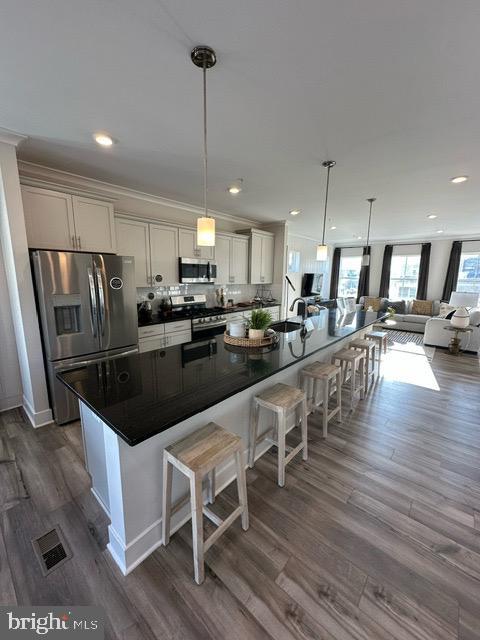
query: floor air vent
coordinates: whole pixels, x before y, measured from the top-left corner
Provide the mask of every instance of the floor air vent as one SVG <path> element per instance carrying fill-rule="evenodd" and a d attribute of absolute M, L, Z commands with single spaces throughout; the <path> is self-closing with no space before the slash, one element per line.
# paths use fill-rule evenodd
<path fill-rule="evenodd" d="M 41 567 L 43 574 L 46 575 L 63 564 L 65 562 L 73 556 L 69 549 L 62 532 L 58 525 L 45 534 L 33 540 L 32 543 L 34 550 Z"/>

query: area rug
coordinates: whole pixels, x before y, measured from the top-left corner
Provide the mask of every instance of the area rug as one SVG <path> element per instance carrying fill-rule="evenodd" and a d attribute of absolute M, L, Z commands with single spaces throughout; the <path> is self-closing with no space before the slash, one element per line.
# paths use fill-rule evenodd
<path fill-rule="evenodd" d="M 388 345 L 390 349 L 406 352 L 424 355 L 430 360 L 432 359 L 435 353 L 435 347 L 424 346 L 423 341 L 423 334 L 386 328 L 383 324 L 380 330 L 388 332 Z"/>

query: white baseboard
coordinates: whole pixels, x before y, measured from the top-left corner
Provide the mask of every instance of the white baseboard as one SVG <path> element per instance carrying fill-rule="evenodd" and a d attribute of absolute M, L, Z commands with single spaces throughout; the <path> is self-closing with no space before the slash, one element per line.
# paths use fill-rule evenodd
<path fill-rule="evenodd" d="M 25 412 L 30 422 L 34 428 L 42 427 L 53 422 L 53 417 L 51 409 L 44 410 L 40 412 L 36 412 L 34 411 L 26 397 L 23 395 L 22 401 L 22 405 Z"/>
<path fill-rule="evenodd" d="M 122 541 L 121 537 L 110 524 L 108 528 L 109 534 L 109 542 L 106 547 L 125 577 L 152 553 L 163 544 L 162 531 L 162 517 L 153 523 L 127 544 Z M 236 480 L 236 473 L 235 462 L 233 458 L 225 466 L 217 469 L 216 480 L 216 496 L 231 483 Z M 171 525 L 171 536 L 191 519 L 190 504 L 187 503 L 173 515 Z M 273 445 L 269 443 L 262 443 L 257 449 L 257 459 L 267 451 Z M 93 488 L 91 490 L 102 508 L 108 515 L 108 511 L 103 502 Z M 249 452 L 245 451 L 245 461 Z"/>

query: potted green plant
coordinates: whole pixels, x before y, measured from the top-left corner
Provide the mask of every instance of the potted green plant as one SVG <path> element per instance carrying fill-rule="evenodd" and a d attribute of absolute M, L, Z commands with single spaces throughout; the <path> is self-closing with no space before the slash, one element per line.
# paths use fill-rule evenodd
<path fill-rule="evenodd" d="M 269 327 L 272 321 L 272 316 L 267 310 L 263 309 L 258 309 L 252 311 L 251 317 L 248 323 L 248 334 L 249 338 L 256 339 L 262 338 L 265 334 L 265 330 Z"/>

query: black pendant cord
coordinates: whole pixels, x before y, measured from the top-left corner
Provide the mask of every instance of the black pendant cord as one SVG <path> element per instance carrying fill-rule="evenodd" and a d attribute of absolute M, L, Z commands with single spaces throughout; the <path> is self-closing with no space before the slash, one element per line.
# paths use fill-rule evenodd
<path fill-rule="evenodd" d="M 367 242 L 366 247 L 367 245 L 367 252 L 368 250 L 369 243 L 369 239 L 371 224 L 371 220 L 372 212 L 373 202 L 375 202 L 376 198 L 370 198 L 366 200 L 368 201 L 370 205 L 369 212 L 369 217 L 367 233 Z"/>
<path fill-rule="evenodd" d="M 203 141 L 204 149 L 204 203 L 205 217 L 208 217 L 207 195 L 208 193 L 208 166 L 207 143 L 207 93 L 206 80 L 207 62 L 206 57 L 203 62 L 203 113 L 204 117 L 203 120 L 203 127 L 204 137 Z"/>
<path fill-rule="evenodd" d="M 326 191 L 325 196 L 324 217 L 323 222 L 322 245 L 325 246 L 325 235 L 326 225 L 327 211 L 328 201 L 329 189 L 330 171 L 333 166 L 337 163 L 334 161 L 326 161 L 321 164 L 327 169 Z"/>

